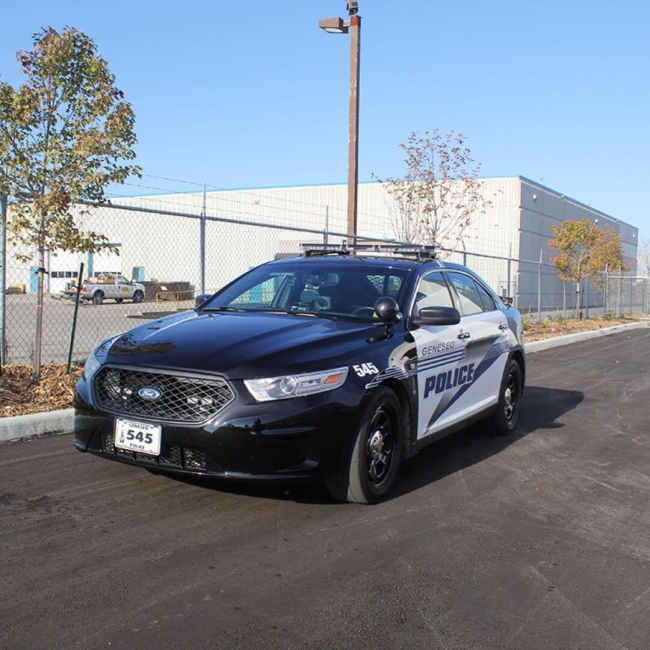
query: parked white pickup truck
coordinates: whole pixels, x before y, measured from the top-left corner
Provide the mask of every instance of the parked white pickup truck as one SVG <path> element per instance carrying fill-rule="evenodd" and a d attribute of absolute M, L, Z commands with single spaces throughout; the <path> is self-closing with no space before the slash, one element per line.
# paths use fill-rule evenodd
<path fill-rule="evenodd" d="M 86 279 L 83 283 L 81 289 L 80 296 L 82 300 L 90 301 L 96 305 L 100 305 L 106 299 L 114 299 L 117 303 L 121 303 L 124 299 L 129 299 L 136 303 L 142 302 L 144 298 L 145 289 L 142 284 L 132 281 L 127 280 L 124 276 L 116 274 L 102 274 Z M 76 292 L 76 286 L 71 286 L 64 292 L 67 297 L 73 297 Z"/>

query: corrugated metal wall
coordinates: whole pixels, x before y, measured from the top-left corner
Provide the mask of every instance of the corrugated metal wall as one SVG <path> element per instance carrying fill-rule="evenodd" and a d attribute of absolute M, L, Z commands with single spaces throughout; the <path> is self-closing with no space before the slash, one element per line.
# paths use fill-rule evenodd
<path fill-rule="evenodd" d="M 566 220 L 578 220 L 587 219 L 601 227 L 610 227 L 622 236 L 627 267 L 636 269 L 636 258 L 638 229 L 617 219 L 526 178 L 520 178 L 521 198 L 521 218 L 520 259 L 532 262 L 519 264 L 519 307 L 526 309 L 528 305 L 537 305 L 539 286 L 539 261 L 541 256 L 543 263 L 541 270 L 542 296 L 542 310 L 561 310 L 565 298 L 563 283 L 557 278 L 556 271 L 550 260 L 558 252 L 548 248 L 548 241 L 554 237 L 552 227 Z M 567 290 L 571 308 L 575 299 L 575 287 L 571 286 Z M 591 302 L 594 307 L 600 305 L 602 298 L 592 291 Z"/>

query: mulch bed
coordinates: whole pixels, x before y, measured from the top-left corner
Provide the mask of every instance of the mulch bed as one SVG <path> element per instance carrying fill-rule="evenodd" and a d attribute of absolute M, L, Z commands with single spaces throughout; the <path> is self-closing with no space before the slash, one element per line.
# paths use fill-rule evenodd
<path fill-rule="evenodd" d="M 71 408 L 75 385 L 81 373 L 81 368 L 73 368 L 70 374 L 66 374 L 66 364 L 56 364 L 42 367 L 40 383 L 32 378 L 33 370 L 32 366 L 24 366 L 10 365 L 4 367 L 0 376 L 0 417 L 4 417 Z"/>

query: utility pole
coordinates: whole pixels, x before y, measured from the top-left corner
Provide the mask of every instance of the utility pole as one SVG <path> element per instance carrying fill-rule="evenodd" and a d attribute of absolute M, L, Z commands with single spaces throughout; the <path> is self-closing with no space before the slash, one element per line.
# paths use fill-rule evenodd
<path fill-rule="evenodd" d="M 356 243 L 358 219 L 358 168 L 359 146 L 359 93 L 360 57 L 361 17 L 356 14 L 350 15 L 350 90 L 349 123 L 348 172 L 348 233 L 353 236 L 351 243 Z"/>
<path fill-rule="evenodd" d="M 349 17 L 346 21 L 339 17 L 324 19 L 319 21 L 319 27 L 328 33 L 345 34 L 350 33 L 350 76 L 349 121 L 348 164 L 347 202 L 347 225 L 348 243 L 352 244 L 356 241 L 357 233 L 358 193 L 359 113 L 360 44 L 361 28 L 361 18 L 358 14 L 358 0 L 347 0 L 346 7 Z"/>

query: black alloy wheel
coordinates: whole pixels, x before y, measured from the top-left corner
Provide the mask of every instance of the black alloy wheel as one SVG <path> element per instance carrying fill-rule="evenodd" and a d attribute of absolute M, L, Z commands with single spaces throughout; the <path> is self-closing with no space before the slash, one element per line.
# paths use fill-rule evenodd
<path fill-rule="evenodd" d="M 402 431 L 403 421 L 400 403 L 395 393 L 389 388 L 380 386 L 374 393 L 362 417 L 360 427 L 339 478 L 329 480 L 326 485 L 332 496 L 340 500 L 363 504 L 372 504 L 380 502 L 394 485 L 397 476 L 402 454 L 403 435 Z"/>
<path fill-rule="evenodd" d="M 395 449 L 395 435 L 391 415 L 383 404 L 376 411 L 370 424 L 367 445 L 367 455 L 366 459 L 368 480 L 375 487 L 379 487 L 388 474 Z"/>
<path fill-rule="evenodd" d="M 507 364 L 500 387 L 499 400 L 496 412 L 487 420 L 487 427 L 490 432 L 496 435 L 503 436 L 511 434 L 516 428 L 519 417 L 521 399 L 523 392 L 523 376 L 521 368 L 519 364 L 516 360 L 512 359 Z"/>

